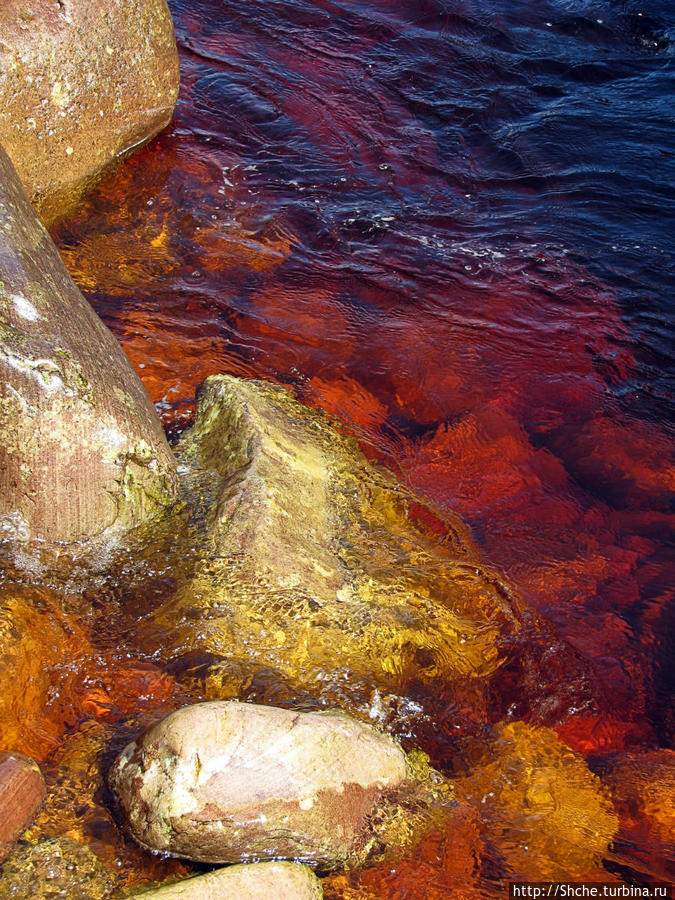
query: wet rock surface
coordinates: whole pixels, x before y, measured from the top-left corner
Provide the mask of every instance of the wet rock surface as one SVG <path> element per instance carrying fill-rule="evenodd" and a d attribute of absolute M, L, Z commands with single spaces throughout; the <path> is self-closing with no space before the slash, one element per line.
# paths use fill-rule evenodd
<path fill-rule="evenodd" d="M 165 0 L 128 0 L 124 3 L 104 3 L 99 0 L 66 0 L 52 5 L 36 0 L 11 0 L 0 6 L 0 140 L 12 159 L 28 193 L 43 217 L 48 219 L 114 159 L 148 140 L 170 121 L 178 93 L 179 69 L 172 22 Z"/>
<path fill-rule="evenodd" d="M 166 717 L 124 750 L 111 770 L 110 783 L 118 798 L 133 837 L 147 848 L 206 862 L 236 862 L 259 859 L 288 858 L 330 867 L 367 855 L 374 841 L 372 822 L 411 775 L 404 752 L 391 738 L 339 711 L 303 712 L 232 702 L 213 702 L 189 706 Z"/>
<path fill-rule="evenodd" d="M 75 287 L 52 241 L 30 205 L 7 154 L 0 147 L 0 536 L 21 540 L 36 538 L 73 543 L 109 529 L 127 529 L 171 503 L 175 492 L 175 463 L 147 393 L 120 347 Z"/>
<path fill-rule="evenodd" d="M 44 780 L 39 768 L 35 762 L 21 754 L 5 752 L 0 752 L 0 861 L 6 857 L 13 842 L 30 822 L 44 800 L 45 794 Z"/>
<path fill-rule="evenodd" d="M 134 895 L 130 900 L 262 900 L 321 900 L 323 894 L 320 882 L 308 867 L 283 861 L 232 866 L 155 890 Z"/>
<path fill-rule="evenodd" d="M 316 686 L 319 673 L 354 684 L 364 681 L 383 690 L 401 689 L 408 681 L 453 684 L 490 675 L 501 665 L 504 642 L 519 631 L 520 617 L 517 601 L 495 574 L 483 566 L 461 521 L 451 518 L 444 548 L 430 542 L 409 516 L 414 500 L 389 474 L 367 462 L 354 441 L 340 434 L 324 415 L 298 402 L 289 391 L 271 384 L 215 375 L 201 386 L 196 424 L 176 448 L 179 461 L 186 471 L 209 473 L 216 479 L 215 499 L 204 502 L 204 539 L 191 577 L 149 617 L 147 633 L 162 636 L 145 648 L 173 658 L 201 653 L 273 668 L 296 684 Z"/>

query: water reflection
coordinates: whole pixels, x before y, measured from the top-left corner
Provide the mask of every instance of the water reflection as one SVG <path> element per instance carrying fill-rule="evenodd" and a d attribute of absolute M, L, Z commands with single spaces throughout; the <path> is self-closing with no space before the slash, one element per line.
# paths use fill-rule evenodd
<path fill-rule="evenodd" d="M 491 4 L 423 2 L 178 2 L 174 2 L 184 84 L 174 126 L 94 191 L 79 211 L 53 229 L 69 268 L 137 366 L 170 433 L 177 434 L 191 420 L 195 388 L 208 373 L 226 372 L 290 383 L 301 398 L 328 411 L 431 505 L 418 515 L 439 542 L 450 510 L 465 517 L 486 555 L 549 623 L 555 638 L 548 650 L 533 642 L 530 652 L 549 676 L 543 686 L 528 668 L 527 653 L 502 669 L 497 695 L 443 697 L 461 724 L 487 703 L 492 723 L 504 715 L 551 725 L 568 745 L 589 757 L 619 799 L 621 841 L 613 871 L 662 870 L 670 849 L 655 803 L 636 814 L 627 798 L 656 763 L 667 773 L 672 760 L 657 746 L 672 746 L 673 614 L 666 542 L 675 469 L 666 415 L 672 410 L 664 364 L 670 332 L 663 322 L 675 277 L 665 224 L 672 219 L 673 139 L 665 124 L 673 85 L 667 8 L 656 2 L 647 17 L 633 4 Z M 395 874 L 381 869 L 333 884 L 334 896 L 430 896 L 457 882 L 472 897 L 496 889 L 495 821 L 468 811 L 451 839 L 464 849 L 462 864 L 449 861 L 446 837 L 439 833 Z M 462 768 L 432 717 L 425 728 L 420 717 L 415 735 L 448 771 Z M 199 693 L 218 676 L 218 660 L 194 658 L 181 688 Z M 250 699 L 284 697 L 284 686 L 271 671 L 238 686 Z M 149 609 L 167 589 L 163 575 L 139 580 L 136 596 Z M 106 700 L 92 696 L 78 716 L 106 720 Z M 128 609 L 114 594 L 99 603 L 106 616 Z M 425 703 L 424 688 L 411 684 L 402 703 Z M 134 691 L 148 678 L 132 661 Z M 103 667 L 119 665 L 111 645 Z"/>

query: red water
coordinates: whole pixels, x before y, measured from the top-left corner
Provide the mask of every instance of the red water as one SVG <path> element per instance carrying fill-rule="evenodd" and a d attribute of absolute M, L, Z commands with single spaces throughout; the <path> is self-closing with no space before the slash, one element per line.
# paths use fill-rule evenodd
<path fill-rule="evenodd" d="M 619 196 L 641 145 L 626 123 L 655 93 L 653 79 L 641 107 L 638 82 L 666 71 L 657 45 L 649 57 L 637 41 L 652 33 L 606 2 L 574 15 L 569 4 L 549 3 L 535 14 L 521 5 L 481 12 L 470 3 L 217 3 L 173 3 L 181 54 L 182 94 L 173 126 L 98 187 L 76 213 L 52 230 L 72 274 L 132 358 L 170 432 L 175 435 L 191 420 L 196 387 L 207 374 L 225 372 L 289 383 L 303 400 L 326 410 L 429 504 L 441 520 L 448 509 L 464 516 L 488 558 L 573 649 L 574 672 L 554 655 L 541 662 L 548 684 L 529 684 L 516 659 L 499 674 L 509 716 L 548 724 L 610 779 L 607 755 L 674 747 L 672 558 L 668 539 L 675 474 L 672 433 L 664 416 L 663 318 L 671 270 L 648 175 L 635 174 L 636 196 Z M 442 838 L 402 866 L 398 880 L 377 897 L 447 896 L 421 884 L 454 884 Z M 621 866 L 662 872 L 672 845 L 655 835 L 626 800 L 619 849 L 627 856 Z M 607 97 L 605 145 L 593 151 L 596 91 Z M 633 161 L 604 168 L 604 153 L 633 139 Z M 643 784 L 622 755 L 623 778 Z M 405 866 L 412 867 L 416 888 L 405 886 Z M 629 75 L 636 83 L 635 97 L 624 92 Z"/>

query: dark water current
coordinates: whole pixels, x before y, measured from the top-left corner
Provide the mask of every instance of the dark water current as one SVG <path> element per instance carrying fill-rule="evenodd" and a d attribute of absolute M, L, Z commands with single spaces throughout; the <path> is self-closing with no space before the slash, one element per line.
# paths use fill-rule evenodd
<path fill-rule="evenodd" d="M 675 9 L 671 1 L 427 2 L 423 0 L 228 0 L 173 0 L 182 71 L 182 95 L 172 127 L 94 191 L 81 210 L 55 227 L 54 235 L 74 276 L 127 349 L 173 435 L 191 419 L 195 386 L 209 373 L 223 371 L 287 382 L 306 400 L 327 410 L 442 514 L 451 508 L 465 517 L 489 559 L 574 647 L 593 684 L 593 703 L 572 704 L 554 725 L 565 741 L 592 758 L 621 751 L 673 746 L 674 605 L 672 593 L 673 402 L 672 349 L 675 277 Z M 514 696 L 516 714 L 527 719 L 528 709 Z"/>

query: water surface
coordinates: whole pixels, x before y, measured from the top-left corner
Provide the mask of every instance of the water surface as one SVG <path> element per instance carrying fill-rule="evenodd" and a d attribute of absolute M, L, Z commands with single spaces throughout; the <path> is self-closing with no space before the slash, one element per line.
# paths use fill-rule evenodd
<path fill-rule="evenodd" d="M 173 0 L 172 5 L 181 57 L 182 90 L 173 126 L 97 188 L 79 211 L 54 227 L 54 235 L 77 282 L 118 337 L 146 383 L 171 435 L 179 434 L 193 415 L 195 386 L 210 372 L 268 378 L 289 385 L 306 401 L 327 411 L 431 505 L 440 520 L 452 510 L 464 516 L 488 559 L 574 650 L 586 686 L 575 700 L 567 668 L 551 660 L 550 725 L 609 779 L 612 771 L 608 758 L 674 746 L 671 510 L 675 473 L 673 456 L 672 299 L 675 289 L 674 13 L 669 2 L 473 2 L 278 0 Z M 624 824 L 608 873 L 663 872 L 672 849 L 645 826 Z M 541 714 L 536 685 L 527 697 L 514 692 L 510 716 L 527 720 Z M 420 873 L 388 885 L 389 897 L 426 897 Z"/>

